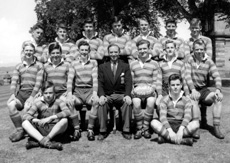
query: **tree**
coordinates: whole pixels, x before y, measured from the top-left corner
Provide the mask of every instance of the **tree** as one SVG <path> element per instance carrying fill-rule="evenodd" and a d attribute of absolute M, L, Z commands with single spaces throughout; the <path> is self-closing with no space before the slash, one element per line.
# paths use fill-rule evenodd
<path fill-rule="evenodd" d="M 193 18 L 195 17 L 200 19 L 202 23 L 204 36 L 205 35 L 210 35 L 210 34 L 213 30 L 213 22 L 215 13 L 221 13 L 220 17 L 218 18 L 224 20 L 230 23 L 230 9 L 229 11 L 230 5 L 230 1 L 226 0 L 169 0 L 171 1 L 165 0 L 151 0 L 151 3 L 157 10 L 163 18 L 173 17 L 179 20 L 185 19 L 189 21 Z"/>
<path fill-rule="evenodd" d="M 157 37 L 159 33 L 159 23 L 157 17 L 157 13 L 154 7 L 150 4 L 150 0 L 145 1 L 139 0 L 83 0 L 85 1 L 79 0 L 35 0 L 37 5 L 36 6 L 35 11 L 37 14 L 38 21 L 43 23 L 46 31 L 45 36 L 45 41 L 48 42 L 52 41 L 56 35 L 54 30 L 57 23 L 63 22 L 70 26 L 71 30 L 70 37 L 75 40 L 81 37 L 81 32 L 84 20 L 88 17 L 92 17 L 95 21 L 96 25 L 101 37 L 110 32 L 111 28 L 110 24 L 113 17 L 120 15 L 123 19 L 125 23 L 126 29 L 131 31 L 138 26 L 137 19 L 143 17 L 148 19 L 152 28 Z"/>

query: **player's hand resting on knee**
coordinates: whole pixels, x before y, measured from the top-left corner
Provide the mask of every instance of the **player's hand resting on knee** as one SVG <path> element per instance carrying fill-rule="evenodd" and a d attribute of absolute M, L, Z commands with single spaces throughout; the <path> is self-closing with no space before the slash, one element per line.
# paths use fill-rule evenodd
<path fill-rule="evenodd" d="M 200 97 L 200 93 L 195 89 L 193 89 L 191 95 L 191 99 L 197 101 Z"/>
<path fill-rule="evenodd" d="M 53 120 L 57 118 L 57 116 L 55 115 L 54 115 L 41 119 L 38 123 L 39 125 L 43 127 L 47 124 L 51 123 Z"/>
<path fill-rule="evenodd" d="M 74 103 L 73 102 L 72 94 L 70 93 L 68 93 L 66 100 L 67 105 L 71 107 L 73 107 Z"/>
<path fill-rule="evenodd" d="M 129 96 L 125 96 L 123 99 L 123 101 L 127 103 L 129 105 L 131 105 L 132 101 L 130 97 Z"/>
<path fill-rule="evenodd" d="M 105 96 L 101 96 L 99 100 L 99 104 L 102 105 L 103 105 L 107 102 L 107 98 Z"/>
<path fill-rule="evenodd" d="M 223 94 L 221 93 L 219 89 L 218 89 L 215 91 L 216 99 L 219 103 L 220 102 L 223 100 Z"/>
<path fill-rule="evenodd" d="M 176 135 L 177 137 L 176 133 L 171 129 L 173 128 L 168 128 L 167 131 L 168 129 L 170 139 L 172 142 L 176 142 Z"/>
<path fill-rule="evenodd" d="M 162 95 L 159 95 L 156 100 L 156 105 L 159 106 L 160 104 L 160 102 L 163 97 Z"/>
<path fill-rule="evenodd" d="M 184 126 L 180 126 L 179 130 L 177 131 L 176 138 L 176 144 L 180 144 L 182 140 L 183 134 L 183 132 Z"/>

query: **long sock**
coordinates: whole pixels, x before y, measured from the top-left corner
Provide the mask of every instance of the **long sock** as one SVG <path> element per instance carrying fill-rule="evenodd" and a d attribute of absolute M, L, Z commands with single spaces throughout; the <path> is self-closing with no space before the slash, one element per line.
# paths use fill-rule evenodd
<path fill-rule="evenodd" d="M 78 115 L 77 114 L 75 115 L 70 116 L 71 120 L 72 120 L 72 124 L 75 130 L 79 130 L 80 128 Z"/>
<path fill-rule="evenodd" d="M 140 114 L 134 114 L 135 119 L 136 121 L 136 125 L 138 126 L 136 126 L 138 130 L 142 129 L 143 119 L 142 112 L 138 113 Z"/>
<path fill-rule="evenodd" d="M 165 127 L 162 127 L 160 131 L 159 130 L 158 134 L 167 140 L 170 140 L 168 131 L 167 130 Z"/>
<path fill-rule="evenodd" d="M 91 114 L 89 115 L 88 124 L 88 128 L 89 130 L 93 130 L 95 121 L 95 119 L 98 117 Z"/>
<path fill-rule="evenodd" d="M 195 121 L 199 121 L 199 117 L 193 117 L 192 120 Z"/>
<path fill-rule="evenodd" d="M 207 123 L 206 114 L 207 116 L 207 106 L 203 105 L 202 104 L 200 108 L 201 114 L 201 123 Z"/>
<path fill-rule="evenodd" d="M 186 126 L 183 131 L 183 135 L 186 136 L 190 136 L 191 135 L 191 131 L 189 131 L 189 130 Z"/>
<path fill-rule="evenodd" d="M 10 115 L 10 117 L 13 123 L 17 130 L 22 130 L 23 129 L 22 126 L 22 119 L 18 111 L 17 113 Z"/>
<path fill-rule="evenodd" d="M 144 112 L 144 121 L 143 126 L 144 130 L 148 130 L 149 128 L 150 121 L 152 120 L 153 116 L 153 114 L 150 114 L 145 111 Z"/>
<path fill-rule="evenodd" d="M 216 126 L 220 126 L 220 117 L 213 117 L 213 125 Z"/>

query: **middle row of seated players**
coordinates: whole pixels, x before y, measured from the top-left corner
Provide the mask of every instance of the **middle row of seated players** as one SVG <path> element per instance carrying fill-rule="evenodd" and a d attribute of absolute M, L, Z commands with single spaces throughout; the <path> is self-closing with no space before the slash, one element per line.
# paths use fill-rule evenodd
<path fill-rule="evenodd" d="M 160 57 L 164 54 L 164 46 L 165 42 L 169 39 L 173 40 L 176 44 L 176 48 L 178 51 L 178 58 L 183 59 L 192 52 L 192 44 L 196 39 L 202 38 L 205 42 L 207 50 L 207 54 L 212 60 L 212 46 L 211 39 L 201 35 L 201 21 L 195 17 L 190 23 L 191 37 L 187 42 L 177 36 L 176 32 L 177 24 L 175 20 L 171 19 L 166 21 L 166 36 L 157 39 L 154 37 L 147 20 L 143 18 L 138 21 L 139 25 L 140 34 L 131 40 L 131 38 L 127 31 L 124 30 L 123 26 L 123 22 L 121 18 L 115 17 L 111 26 L 112 27 L 111 34 L 106 35 L 102 40 L 98 38 L 98 34 L 95 30 L 95 25 L 92 19 L 86 19 L 84 23 L 83 29 L 82 38 L 75 43 L 68 38 L 68 34 L 69 28 L 64 24 L 59 24 L 56 30 L 57 36 L 54 41 L 59 43 L 61 46 L 63 51 L 62 54 L 64 59 L 69 62 L 78 59 L 79 54 L 78 49 L 78 43 L 84 40 L 89 43 L 91 50 L 89 55 L 91 59 L 96 59 L 100 64 L 108 55 L 107 48 L 109 44 L 117 44 L 121 50 L 120 54 L 122 59 L 126 61 L 134 58 L 136 59 L 138 55 L 138 51 L 136 45 L 137 42 L 143 39 L 150 41 L 150 48 L 149 52 L 153 58 Z M 42 37 L 43 30 L 43 26 L 37 23 L 32 29 L 31 33 L 32 35 L 32 41 L 36 48 L 36 56 L 38 60 L 44 63 L 48 61 L 48 46 L 39 44 Z"/>
<path fill-rule="evenodd" d="M 88 43 L 84 41 L 79 42 L 79 50 L 80 56 L 79 60 L 74 61 L 71 65 L 67 62 L 64 62 L 61 56 L 62 49 L 58 43 L 53 43 L 49 45 L 50 60 L 44 65 L 44 80 L 52 81 L 54 83 L 57 96 L 64 100 L 68 104 L 71 114 L 70 118 L 75 129 L 73 136 L 73 139 L 77 140 L 81 137 L 79 125 L 79 121 L 76 110 L 84 104 L 92 106 L 89 117 L 88 134 L 88 139 L 93 140 L 95 139 L 93 131 L 94 121 L 98 115 L 100 126 L 100 133 L 98 139 L 103 140 L 107 135 L 107 125 L 106 127 L 107 112 L 111 109 L 112 105 L 121 110 L 123 123 L 123 136 L 127 139 L 131 139 L 130 126 L 131 112 L 132 108 L 130 106 L 133 101 L 133 112 L 137 127 L 134 138 L 138 139 L 142 137 L 142 135 L 146 138 L 150 138 L 149 125 L 153 117 L 154 107 L 156 101 L 158 108 L 162 97 L 162 84 L 165 91 L 164 95 L 168 95 L 167 87 L 168 83 L 168 79 L 171 74 L 179 74 L 179 76 L 183 78 L 184 91 L 189 93 L 185 85 L 189 84 L 190 90 L 194 89 L 194 85 L 198 84 L 206 81 L 196 81 L 196 77 L 192 80 L 190 75 L 185 72 L 185 68 L 183 62 L 177 59 L 176 51 L 175 45 L 173 41 L 166 41 L 166 54 L 165 62 L 161 61 L 161 68 L 156 61 L 152 60 L 148 52 L 151 44 L 146 40 L 142 40 L 137 43 L 138 51 L 138 59 L 133 61 L 129 65 L 119 60 L 120 49 L 118 45 L 114 44 L 109 45 L 108 51 L 111 61 L 99 66 L 99 70 L 97 70 L 97 62 L 89 58 L 90 47 Z M 217 90 L 221 88 L 220 79 L 215 65 L 210 65 L 213 67 L 208 67 L 207 72 L 210 72 L 216 81 Z M 215 107 L 214 114 L 214 125 L 219 125 L 220 119 L 220 107 Z M 196 51 L 196 45 L 204 50 L 205 46 L 201 39 L 194 42 L 194 50 Z M 141 106 L 142 99 L 146 100 L 146 107 L 144 111 L 142 111 Z M 196 111 L 194 111 L 193 120 L 198 121 L 199 116 Z M 195 94 L 196 98 L 198 98 L 199 94 Z M 203 55 L 203 53 L 198 53 L 198 55 Z M 175 142 L 181 142 L 181 138 L 179 140 Z M 217 95 L 221 98 L 221 94 Z M 157 112 L 161 112 L 160 108 Z M 179 99 L 174 102 L 177 103 Z M 193 85 L 194 80 L 196 83 Z M 216 100 L 221 101 L 222 99 Z"/>

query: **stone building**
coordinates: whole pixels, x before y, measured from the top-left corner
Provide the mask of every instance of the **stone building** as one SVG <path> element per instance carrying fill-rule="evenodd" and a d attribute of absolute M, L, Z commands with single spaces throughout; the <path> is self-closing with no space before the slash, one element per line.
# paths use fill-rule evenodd
<path fill-rule="evenodd" d="M 218 20 L 218 14 L 216 14 L 214 20 L 214 30 L 211 35 L 212 35 L 213 38 L 214 58 L 213 58 L 218 68 L 220 73 L 223 80 L 224 81 L 226 79 L 230 86 L 230 29 L 227 25 L 227 23 L 223 20 Z"/>

